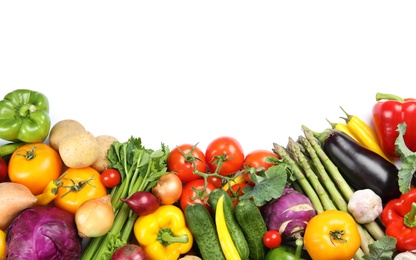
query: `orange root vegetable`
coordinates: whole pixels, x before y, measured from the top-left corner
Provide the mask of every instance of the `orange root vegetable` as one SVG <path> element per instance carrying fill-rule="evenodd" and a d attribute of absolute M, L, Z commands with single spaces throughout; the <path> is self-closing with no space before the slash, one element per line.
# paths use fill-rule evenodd
<path fill-rule="evenodd" d="M 7 228 L 18 215 L 25 209 L 30 207 L 35 204 L 37 199 L 31 192 L 27 187 L 22 184 L 11 182 L 2 182 L 0 185 L 0 230 L 6 230 Z"/>

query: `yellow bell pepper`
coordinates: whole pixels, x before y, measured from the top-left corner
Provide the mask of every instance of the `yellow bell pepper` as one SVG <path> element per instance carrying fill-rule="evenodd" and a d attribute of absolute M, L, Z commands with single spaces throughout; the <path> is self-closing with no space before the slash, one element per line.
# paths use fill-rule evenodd
<path fill-rule="evenodd" d="M 150 214 L 138 217 L 134 224 L 134 235 L 140 245 L 151 260 L 177 260 L 181 254 L 189 252 L 193 244 L 193 238 L 192 234 L 186 225 L 185 218 L 182 210 L 174 205 L 161 205 L 157 210 Z"/>

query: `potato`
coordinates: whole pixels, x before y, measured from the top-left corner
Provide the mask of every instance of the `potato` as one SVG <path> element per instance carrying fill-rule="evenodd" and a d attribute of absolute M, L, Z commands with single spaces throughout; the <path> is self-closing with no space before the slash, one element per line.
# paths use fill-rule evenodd
<path fill-rule="evenodd" d="M 0 229 L 5 231 L 12 222 L 23 210 L 32 206 L 36 203 L 37 199 L 31 192 L 27 187 L 22 184 L 18 183 L 10 182 L 2 182 L 0 185 Z"/>
<path fill-rule="evenodd" d="M 60 140 L 59 149 L 59 153 L 63 162 L 67 166 L 71 168 L 82 168 L 90 166 L 96 161 L 99 155 L 99 145 L 94 135 L 86 130 L 81 130 L 69 134 Z"/>
<path fill-rule="evenodd" d="M 75 120 L 71 119 L 66 119 L 58 122 L 51 128 L 49 136 L 49 143 L 52 148 L 57 151 L 59 151 L 59 144 L 62 138 L 71 133 L 82 130 L 86 130 L 82 124 Z"/>
<path fill-rule="evenodd" d="M 90 166 L 99 172 L 101 173 L 103 171 L 109 167 L 109 164 L 107 158 L 107 153 L 109 149 L 114 141 L 118 141 L 115 137 L 108 135 L 99 135 L 101 136 L 96 136 L 96 139 L 99 145 L 99 154 L 97 160 Z"/>

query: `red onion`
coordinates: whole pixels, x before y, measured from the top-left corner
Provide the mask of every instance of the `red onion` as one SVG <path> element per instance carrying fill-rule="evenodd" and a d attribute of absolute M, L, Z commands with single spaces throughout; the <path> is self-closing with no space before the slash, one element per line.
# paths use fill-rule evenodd
<path fill-rule="evenodd" d="M 113 254 L 111 260 L 147 260 L 149 259 L 142 248 L 138 245 L 134 244 L 127 244 L 117 249 Z"/>
<path fill-rule="evenodd" d="M 156 196 L 151 193 L 152 192 L 143 191 L 139 191 L 134 193 L 127 199 L 123 198 L 120 198 L 120 200 L 126 203 L 133 212 L 140 216 L 142 216 L 150 214 L 154 212 L 160 205 L 160 203 Z"/>

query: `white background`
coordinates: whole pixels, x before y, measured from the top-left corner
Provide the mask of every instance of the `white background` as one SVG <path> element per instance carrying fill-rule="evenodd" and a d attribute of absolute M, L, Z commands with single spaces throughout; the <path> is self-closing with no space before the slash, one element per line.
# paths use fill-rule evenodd
<path fill-rule="evenodd" d="M 319 132 L 329 126 L 325 118 L 337 123 L 344 115 L 339 106 L 371 123 L 371 114 L 376 92 L 391 93 L 405 97 L 415 97 L 416 73 L 416 3 L 412 1 L 4 1 L 0 2 L 0 97 L 18 88 L 26 88 L 42 92 L 49 98 L 52 123 L 65 119 L 76 119 L 95 135 L 110 134 L 125 142 L 130 136 L 141 137 L 145 147 L 156 148 L 163 142 L 172 148 L 183 143 L 198 144 L 203 150 L 211 140 L 224 135 L 232 136 L 239 140 L 246 154 L 255 149 L 271 149 L 274 142 L 285 145 L 289 137 L 296 138 L 301 134 L 301 124 Z"/>

